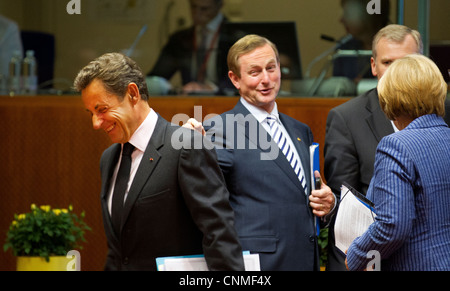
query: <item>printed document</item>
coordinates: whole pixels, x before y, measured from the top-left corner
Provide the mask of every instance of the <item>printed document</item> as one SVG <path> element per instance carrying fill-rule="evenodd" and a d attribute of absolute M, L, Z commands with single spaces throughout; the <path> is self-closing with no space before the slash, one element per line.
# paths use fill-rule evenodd
<path fill-rule="evenodd" d="M 167 257 L 165 257 L 156 259 L 158 271 L 208 271 L 208 268 L 205 259 L 203 255 L 196 256 Z M 244 262 L 246 271 L 260 271 L 260 262 L 258 254 L 251 254 L 247 251 L 243 253 Z"/>
<path fill-rule="evenodd" d="M 369 227 L 373 223 L 376 216 L 373 210 L 373 203 L 366 198 L 365 196 L 358 192 L 346 183 L 343 184 L 341 190 L 341 200 L 336 219 L 334 231 L 335 231 L 335 246 L 345 254 L 351 244 L 356 238 L 361 236 Z"/>

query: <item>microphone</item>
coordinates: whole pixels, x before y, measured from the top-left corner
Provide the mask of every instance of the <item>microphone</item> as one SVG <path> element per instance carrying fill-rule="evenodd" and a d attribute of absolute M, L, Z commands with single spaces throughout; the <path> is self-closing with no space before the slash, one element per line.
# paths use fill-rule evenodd
<path fill-rule="evenodd" d="M 321 37 L 321 39 L 327 41 L 332 42 L 336 42 L 336 39 L 334 37 L 322 34 Z"/>
<path fill-rule="evenodd" d="M 327 50 L 323 53 L 314 59 L 309 65 L 305 74 L 306 77 L 309 78 L 312 67 L 321 60 L 330 54 L 334 52 L 353 39 L 353 35 L 349 34 L 337 41 L 332 37 L 324 35 L 321 35 L 321 39 L 323 39 L 329 41 L 336 42 L 335 46 Z"/>
<path fill-rule="evenodd" d="M 131 57 L 137 45 L 147 30 L 148 29 L 148 25 L 146 23 L 141 29 L 135 40 L 131 46 L 127 51 L 126 55 L 127 57 Z"/>

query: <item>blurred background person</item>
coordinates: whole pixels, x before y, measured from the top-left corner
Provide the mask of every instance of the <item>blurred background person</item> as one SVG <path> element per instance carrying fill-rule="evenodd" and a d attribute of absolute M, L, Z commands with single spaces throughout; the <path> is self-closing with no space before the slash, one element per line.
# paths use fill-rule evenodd
<path fill-rule="evenodd" d="M 347 254 L 347 263 L 349 270 L 365 270 L 373 257 L 367 258 L 368 251 L 374 250 L 380 252 L 381 264 L 377 267 L 389 271 L 425 271 L 450 270 L 450 217 L 448 210 L 450 203 L 450 130 L 444 120 L 447 86 L 439 69 L 430 59 L 421 55 L 410 55 L 393 63 L 380 81 L 378 90 L 381 108 L 389 119 L 393 121 L 399 131 L 382 139 L 377 148 L 374 175 L 367 193 L 367 198 L 374 202 L 376 215 L 375 221 L 363 235 L 355 240 L 349 248 Z"/>
<path fill-rule="evenodd" d="M 23 51 L 22 44 L 19 27 L 15 22 L 1 15 L 0 16 L 0 75 L 8 76 L 9 72 L 9 63 L 15 51 L 19 52 L 21 57 L 23 55 Z"/>
<path fill-rule="evenodd" d="M 367 6 L 370 0 L 341 0 L 341 5 L 343 12 L 340 21 L 348 34 L 352 35 L 353 38 L 348 42 L 342 45 L 341 50 L 372 50 L 372 42 L 374 37 L 378 31 L 390 23 L 389 17 L 390 15 L 390 0 L 380 0 L 381 14 L 370 15 L 367 11 Z M 347 77 L 357 83 L 363 78 L 372 78 L 370 62 L 370 56 L 352 56 L 350 57 L 341 57 L 334 60 L 333 72 L 333 76 Z"/>
<path fill-rule="evenodd" d="M 168 42 L 163 49 L 155 65 L 148 75 L 161 77 L 170 80 L 177 72 L 181 73 L 184 93 L 224 94 L 224 88 L 232 88 L 232 84 L 227 77 L 228 72 L 226 59 L 228 50 L 230 46 L 224 37 L 222 28 L 228 21 L 221 11 L 223 4 L 223 0 L 189 0 L 193 25 L 186 29 L 176 32 L 170 37 Z"/>

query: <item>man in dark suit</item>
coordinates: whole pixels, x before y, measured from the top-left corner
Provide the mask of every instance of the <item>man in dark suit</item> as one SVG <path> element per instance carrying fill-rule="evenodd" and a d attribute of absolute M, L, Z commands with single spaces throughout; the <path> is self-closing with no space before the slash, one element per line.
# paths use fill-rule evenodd
<path fill-rule="evenodd" d="M 373 175 L 376 148 L 382 138 L 395 132 L 394 124 L 388 119 L 380 107 L 377 90 L 373 89 L 354 99 L 331 110 L 328 116 L 324 151 L 325 159 L 325 177 L 328 184 L 336 195 L 340 197 L 340 188 L 343 182 L 346 182 L 363 194 L 366 193 Z M 420 33 L 403 25 L 389 25 L 378 32 L 374 39 L 373 50 L 373 56 L 371 60 L 372 74 L 380 79 L 389 66 L 396 60 L 410 54 L 423 53 L 423 46 Z M 342 271 L 346 270 L 344 262 L 345 256 L 334 245 L 334 220 L 331 221 L 329 236 L 328 270 L 335 271 Z M 450 114 L 446 114 L 448 124 Z M 450 104 L 446 103 L 447 109 Z"/>
<path fill-rule="evenodd" d="M 162 77 L 168 80 L 178 71 L 181 73 L 185 93 L 198 92 L 224 94 L 227 89 L 232 87 L 232 85 L 227 77 L 226 54 L 231 45 L 227 37 L 224 26 L 227 22 L 226 17 L 220 12 L 223 5 L 223 0 L 189 0 L 193 24 L 191 27 L 177 32 L 172 35 L 162 51 L 156 63 L 151 71 L 148 75 Z"/>
<path fill-rule="evenodd" d="M 123 55 L 114 53 L 104 55 L 92 62 L 81 71 L 75 81 L 75 87 L 81 92 L 85 107 L 91 114 L 94 128 L 104 130 L 115 144 L 105 151 L 100 162 L 102 182 L 101 204 L 106 235 L 109 247 L 105 270 L 156 270 L 156 257 L 204 254 L 209 270 L 244 270 L 242 252 L 234 226 L 234 215 L 229 203 L 229 196 L 214 150 L 209 150 L 204 146 L 193 149 L 181 148 L 171 143 L 174 131 L 183 130 L 171 125 L 151 109 L 148 103 L 148 92 L 143 74 L 135 62 Z M 183 136 L 193 137 L 194 132 L 184 129 L 188 132 Z M 123 193 L 119 192 L 123 179 L 125 184 Z M 129 173 L 129 177 L 123 178 L 123 172 Z M 128 164 L 128 170 L 122 170 Z"/>
<path fill-rule="evenodd" d="M 335 200 L 330 188 L 323 184 L 321 189 L 312 191 L 309 148 L 313 141 L 312 132 L 308 126 L 279 112 L 275 100 L 280 89 L 281 78 L 279 54 L 274 44 L 265 38 L 255 35 L 249 35 L 238 41 L 230 50 L 228 57 L 229 77 L 242 96 L 234 109 L 204 122 L 205 129 L 216 147 L 219 163 L 224 175 L 230 195 L 230 201 L 235 213 L 236 228 L 243 249 L 259 254 L 262 271 L 301 270 L 318 270 L 318 249 L 314 215 L 324 217 L 333 209 Z"/>

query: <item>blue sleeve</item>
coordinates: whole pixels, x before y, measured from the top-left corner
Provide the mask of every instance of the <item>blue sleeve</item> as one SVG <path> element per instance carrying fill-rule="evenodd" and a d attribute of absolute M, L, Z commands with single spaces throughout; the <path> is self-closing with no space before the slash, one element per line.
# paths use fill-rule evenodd
<path fill-rule="evenodd" d="M 379 252 L 382 260 L 391 256 L 404 242 L 409 237 L 415 217 L 415 208 L 414 193 L 412 185 L 415 178 L 415 172 L 414 165 L 406 147 L 395 137 L 388 136 L 381 141 L 377 149 L 376 155 L 374 176 L 368 191 L 367 197 L 374 202 L 377 216 L 375 221 L 363 235 L 355 240 L 350 247 L 347 254 L 347 262 L 350 270 L 363 270 L 367 268 L 367 264 L 373 259 L 372 255 L 367 258 L 369 252 L 374 250 Z"/>

